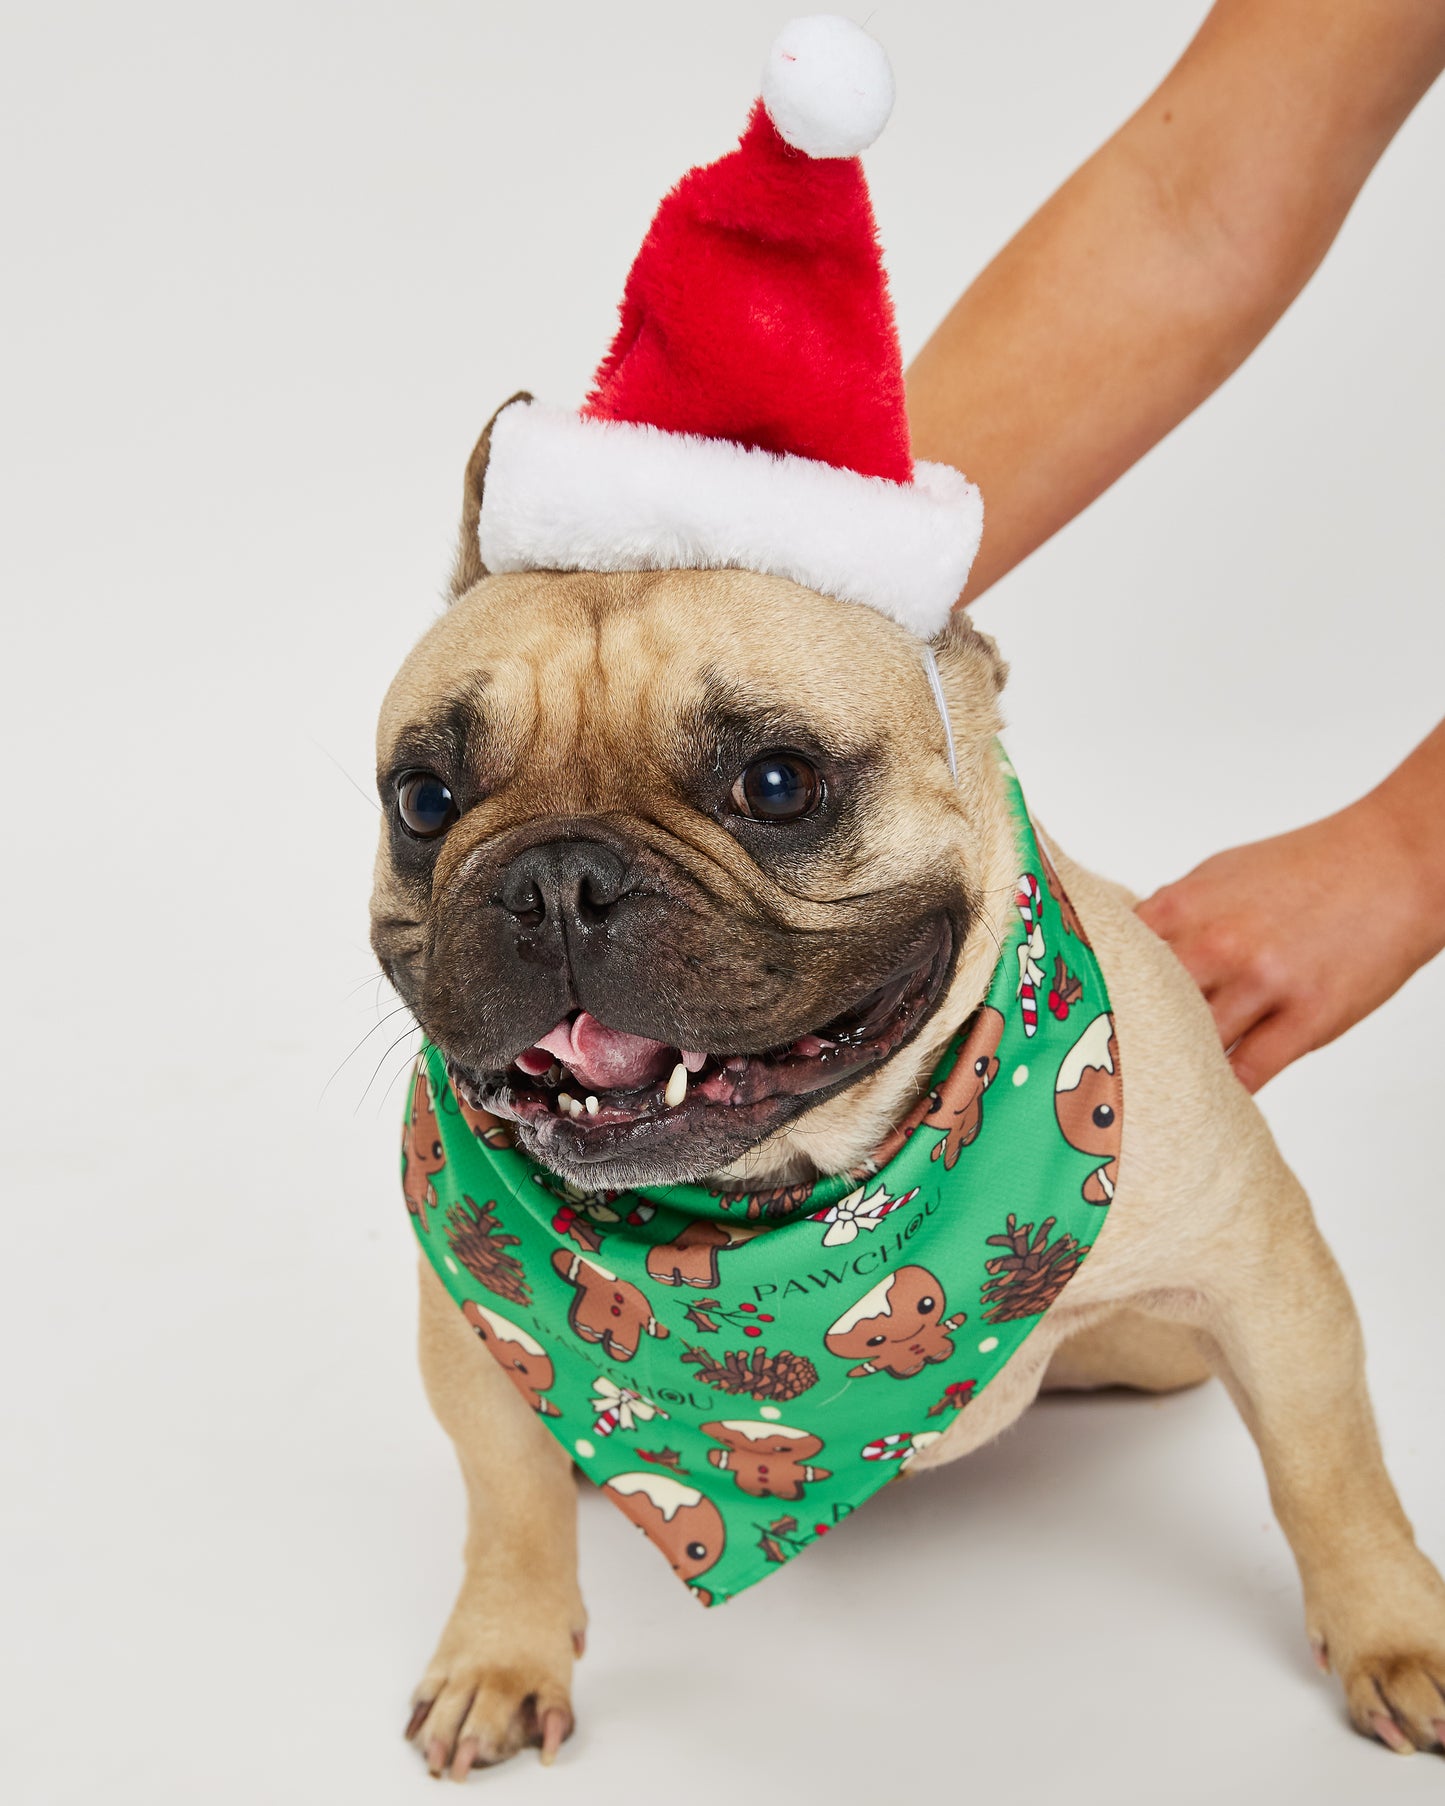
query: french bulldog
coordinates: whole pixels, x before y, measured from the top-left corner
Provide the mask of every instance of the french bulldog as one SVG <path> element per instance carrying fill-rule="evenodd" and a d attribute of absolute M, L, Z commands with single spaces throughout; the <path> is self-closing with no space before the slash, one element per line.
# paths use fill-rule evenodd
<path fill-rule="evenodd" d="M 916 1105 L 944 1048 L 984 999 L 1014 899 L 1013 837 L 993 746 L 1006 667 L 962 611 L 933 642 L 958 768 L 912 637 L 881 614 L 774 578 L 735 571 L 487 574 L 476 541 L 489 447 L 485 432 L 469 464 L 451 604 L 402 665 L 381 708 L 376 765 L 383 810 L 371 938 L 385 973 L 447 1062 L 461 1105 L 498 1117 L 549 1172 L 585 1191 L 688 1179 L 752 1190 L 854 1169 Z M 1445 1728 L 1445 1585 L 1416 1543 L 1380 1457 L 1353 1304 L 1303 1193 L 1222 1052 L 1210 1013 L 1186 970 L 1135 915 L 1133 897 L 1054 850 L 1058 876 L 1106 972 L 1129 1082 L 1127 1158 L 1101 1165 L 1097 1183 L 1114 1189 L 1107 1230 L 1086 1265 L 991 1386 L 912 1465 L 920 1473 L 991 1441 L 1044 1389 L 1126 1386 L 1161 1392 L 1220 1376 L 1259 1447 L 1275 1510 L 1299 1565 L 1308 1633 L 1321 1666 L 1339 1674 L 1355 1726 L 1399 1749 L 1435 1746 Z M 571 1680 L 587 1620 L 576 1577 L 575 1482 L 570 1462 L 422 1262 L 421 1365 L 433 1410 L 454 1441 L 470 1498 L 465 1572 L 457 1603 L 415 1693 L 409 1729 L 432 1772 L 457 1777 L 535 1744 L 549 1760 L 572 1727 Z M 1073 1115 L 1073 1097 L 1059 1104 L 1065 1132 L 1103 1160 L 1118 1149 Z M 971 1140 L 988 1075 L 986 1049 L 954 1139 Z M 408 1205 L 427 1209 L 425 1161 Z"/>

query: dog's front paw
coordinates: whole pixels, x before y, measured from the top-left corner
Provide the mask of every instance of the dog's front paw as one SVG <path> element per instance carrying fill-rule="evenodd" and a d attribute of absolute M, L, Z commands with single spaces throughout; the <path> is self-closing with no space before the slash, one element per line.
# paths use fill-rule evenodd
<path fill-rule="evenodd" d="M 1368 1574 L 1368 1584 L 1342 1585 L 1328 1601 L 1314 1600 L 1308 1613 L 1311 1639 L 1321 1669 L 1334 1669 L 1341 1679 L 1351 1720 L 1358 1731 L 1403 1754 L 1445 1747 L 1445 1587 L 1433 1566 L 1413 1548 L 1405 1562 Z"/>
<path fill-rule="evenodd" d="M 1445 1746 L 1445 1644 L 1429 1650 L 1394 1651 L 1357 1657 L 1340 1670 L 1350 1716 L 1357 1729 L 1403 1755 Z"/>
<path fill-rule="evenodd" d="M 539 1747 L 542 1762 L 550 1764 L 574 1727 L 569 1691 L 574 1654 L 582 1653 L 581 1631 L 505 1649 L 493 1625 L 461 1623 L 454 1617 L 413 1697 L 413 1709 L 404 1734 L 419 1747 L 431 1775 L 463 1780 L 472 1768 L 497 1764 L 529 1746 Z"/>

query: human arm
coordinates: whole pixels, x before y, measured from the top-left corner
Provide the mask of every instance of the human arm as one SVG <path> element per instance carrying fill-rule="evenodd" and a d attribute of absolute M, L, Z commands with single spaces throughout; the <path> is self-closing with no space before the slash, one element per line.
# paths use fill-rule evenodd
<path fill-rule="evenodd" d="M 1318 266 L 1376 160 L 1445 63 L 1445 4 L 1440 0 L 1218 0 L 1183 57 L 1143 107 L 1065 183 L 969 287 L 907 372 L 913 452 L 961 467 L 984 493 L 987 527 L 965 596 L 972 601 L 1093 500 L 1218 387 L 1266 335 Z"/>
<path fill-rule="evenodd" d="M 1326 1044 L 1374 1010 L 1445 946 L 1445 727 L 1445 720 L 1375 790 L 1332 816 L 1292 832 L 1217 854 L 1139 905 L 1139 914 L 1174 950 L 1205 993 L 1238 1077 L 1253 1092 L 1303 1053 Z"/>

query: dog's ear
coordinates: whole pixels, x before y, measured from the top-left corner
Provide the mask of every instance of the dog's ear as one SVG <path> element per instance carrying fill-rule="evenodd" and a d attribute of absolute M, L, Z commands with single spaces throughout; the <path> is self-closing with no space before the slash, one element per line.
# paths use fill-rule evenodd
<path fill-rule="evenodd" d="M 532 394 L 520 390 L 502 404 L 487 422 L 468 460 L 464 478 L 463 512 L 449 588 L 449 600 L 456 601 L 488 574 L 480 554 L 478 530 L 493 428 L 502 413 L 516 402 L 532 402 Z"/>
<path fill-rule="evenodd" d="M 955 735 L 961 740 L 994 735 L 1002 724 L 997 700 L 1007 680 L 1008 668 L 993 639 L 976 628 L 964 607 L 955 607 L 945 627 L 931 640 Z"/>
<path fill-rule="evenodd" d="M 992 637 L 984 633 L 975 626 L 966 607 L 955 607 L 949 617 L 947 624 L 931 642 L 941 669 L 961 663 L 974 667 L 975 671 L 984 675 L 996 696 L 1006 685 L 1009 669 Z"/>

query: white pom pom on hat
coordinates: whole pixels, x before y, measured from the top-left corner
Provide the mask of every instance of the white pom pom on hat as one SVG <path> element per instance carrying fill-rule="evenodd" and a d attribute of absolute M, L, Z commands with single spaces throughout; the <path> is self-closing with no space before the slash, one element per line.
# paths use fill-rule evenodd
<path fill-rule="evenodd" d="M 792 20 L 777 37 L 768 55 L 762 78 L 762 98 L 767 112 L 780 136 L 790 145 L 813 158 L 842 158 L 856 156 L 875 141 L 888 121 L 894 101 L 894 81 L 889 61 L 881 45 L 853 22 L 838 15 L 809 15 Z"/>

